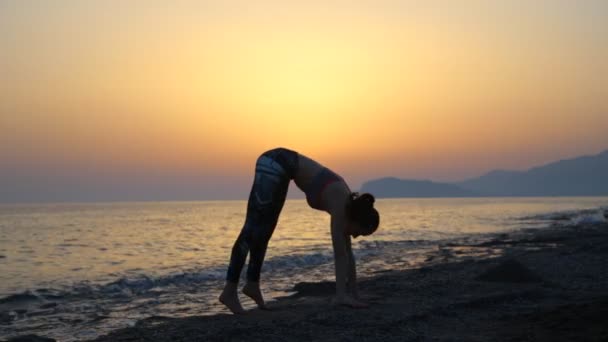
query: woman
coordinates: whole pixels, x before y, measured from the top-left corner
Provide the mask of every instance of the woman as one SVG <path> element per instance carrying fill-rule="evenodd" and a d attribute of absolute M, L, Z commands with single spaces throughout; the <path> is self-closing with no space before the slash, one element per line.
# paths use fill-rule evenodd
<path fill-rule="evenodd" d="M 276 148 L 262 154 L 257 161 L 254 181 L 249 198 L 245 223 L 233 247 L 225 286 L 219 300 L 235 314 L 244 313 L 238 297 L 237 288 L 240 275 L 248 253 L 251 253 L 247 273 L 247 281 L 241 292 L 252 298 L 261 309 L 265 309 L 265 303 L 259 285 L 260 273 L 267 246 L 276 225 L 285 200 L 290 180 L 294 180 L 296 185 L 305 192 L 307 201 L 312 208 L 328 212 L 331 216 L 331 234 L 334 253 L 336 284 L 336 296 L 333 303 L 356 307 L 368 306 L 359 300 L 356 285 L 356 266 L 351 247 L 350 237 L 372 234 L 377 228 L 379 223 L 379 214 L 373 206 L 374 197 L 369 194 L 352 193 L 342 177 L 311 159 L 296 152 L 283 148 Z"/>

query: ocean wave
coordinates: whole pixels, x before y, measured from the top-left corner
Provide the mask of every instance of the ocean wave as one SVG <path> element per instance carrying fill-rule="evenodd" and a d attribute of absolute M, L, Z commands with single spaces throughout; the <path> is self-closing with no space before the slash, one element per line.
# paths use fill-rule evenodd
<path fill-rule="evenodd" d="M 0 303 L 6 303 L 19 301 L 52 300 L 70 300 L 70 298 L 126 298 L 145 295 L 151 293 L 158 294 L 174 287 L 186 287 L 224 280 L 227 265 L 216 266 L 216 267 L 185 271 L 175 272 L 159 276 L 154 276 L 146 274 L 133 275 L 129 276 L 123 275 L 118 275 L 116 280 L 100 284 L 96 284 L 86 280 L 71 285 L 61 289 L 44 288 L 29 290 L 22 293 L 10 295 L 4 298 L 0 298 Z M 264 272 L 269 273 L 281 274 L 286 277 L 297 273 L 304 268 L 312 268 L 333 263 L 333 253 L 330 249 L 313 252 L 272 257 L 267 259 L 264 264 Z M 362 240 L 355 244 L 354 251 L 357 258 L 373 256 L 382 252 L 389 248 L 397 250 L 409 249 L 437 244 L 437 241 L 417 240 L 390 241 Z M 242 272 L 243 277 L 246 272 Z"/>
<path fill-rule="evenodd" d="M 535 221 L 570 224 L 593 223 L 602 223 L 607 221 L 606 216 L 608 216 L 608 207 L 600 207 L 596 208 L 577 210 L 569 210 L 552 212 L 543 214 L 519 217 L 518 220 L 525 221 Z"/>
<path fill-rule="evenodd" d="M 214 314 L 224 309 L 216 305 L 218 295 L 224 280 L 227 265 L 219 265 L 215 267 L 183 271 L 157 276 L 142 274 L 130 276 L 117 275 L 116 280 L 99 284 L 83 281 L 63 289 L 43 288 L 27 291 L 0 299 L 0 315 L 4 315 L 7 326 L 0 326 L 0 339 L 16 329 L 25 329 L 34 325 L 60 327 L 36 331 L 52 337 L 68 341 L 85 338 L 81 334 L 85 327 L 90 331 L 94 327 L 94 335 L 131 324 L 138 319 L 158 315 L 173 316 Z M 296 283 L 333 279 L 333 253 L 331 249 L 314 248 L 308 253 L 303 253 L 270 257 L 264 264 L 264 272 L 275 296 L 280 296 L 292 291 Z M 391 241 L 361 240 L 355 242 L 353 250 L 357 259 L 361 261 L 360 275 L 416 266 L 416 262 L 425 260 L 424 253 L 431 251 L 437 252 L 437 247 L 451 240 L 413 240 Z M 242 272 L 243 278 L 247 272 Z"/>
<path fill-rule="evenodd" d="M 40 297 L 37 296 L 31 292 L 27 291 L 26 292 L 15 294 L 13 294 L 3 298 L 0 298 L 0 305 L 5 305 L 20 304 L 29 302 L 40 301 Z"/>
<path fill-rule="evenodd" d="M 589 213 L 584 213 L 574 216 L 571 220 L 572 224 L 594 224 L 603 223 L 607 222 L 607 212 L 603 211 L 597 211 Z"/>

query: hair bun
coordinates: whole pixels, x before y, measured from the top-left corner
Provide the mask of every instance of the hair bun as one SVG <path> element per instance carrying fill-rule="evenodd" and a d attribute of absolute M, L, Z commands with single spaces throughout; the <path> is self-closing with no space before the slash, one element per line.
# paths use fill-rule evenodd
<path fill-rule="evenodd" d="M 365 193 L 360 196 L 362 201 L 365 201 L 370 203 L 370 207 L 375 201 L 375 200 L 374 196 L 369 193 Z"/>

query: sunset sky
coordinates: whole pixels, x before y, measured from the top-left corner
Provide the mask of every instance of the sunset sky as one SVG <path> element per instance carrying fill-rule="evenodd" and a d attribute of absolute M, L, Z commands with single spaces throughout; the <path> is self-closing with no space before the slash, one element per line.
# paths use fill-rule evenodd
<path fill-rule="evenodd" d="M 316 159 L 343 175 L 355 189 L 364 181 L 384 176 L 454 182 L 496 169 L 525 169 L 555 160 L 608 150 L 608 1 L 535 0 L 488 1 L 248 1 L 1 0 L 0 11 L 0 202 L 45 201 L 247 198 L 255 159 L 262 151 L 283 145 Z"/>

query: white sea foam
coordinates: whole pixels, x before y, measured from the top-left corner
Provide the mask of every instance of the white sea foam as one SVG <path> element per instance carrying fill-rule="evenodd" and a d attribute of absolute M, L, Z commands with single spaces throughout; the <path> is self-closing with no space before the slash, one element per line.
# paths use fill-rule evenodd
<path fill-rule="evenodd" d="M 605 210 L 597 210 L 590 212 L 583 212 L 572 217 L 571 222 L 574 224 L 590 224 L 603 223 L 607 221 L 605 215 Z"/>

